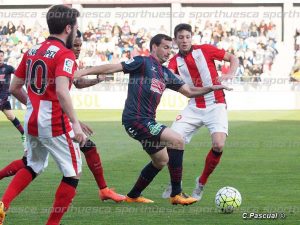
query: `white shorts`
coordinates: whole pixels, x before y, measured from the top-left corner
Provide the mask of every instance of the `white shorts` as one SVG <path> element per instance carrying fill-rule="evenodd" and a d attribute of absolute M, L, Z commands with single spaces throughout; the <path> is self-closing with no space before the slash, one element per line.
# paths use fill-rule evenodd
<path fill-rule="evenodd" d="M 71 138 L 74 136 L 73 130 L 68 133 L 61 136 L 46 138 L 32 136 L 27 134 L 27 140 L 28 146 L 27 159 L 28 165 L 32 168 L 35 173 L 39 174 L 48 166 L 48 161 L 49 153 L 51 154 L 54 160 L 65 177 L 70 177 L 77 176 L 81 172 L 82 168 L 82 163 L 79 146 L 78 144 L 73 142 Z"/>
<path fill-rule="evenodd" d="M 210 135 L 217 132 L 226 133 L 228 136 L 228 119 L 227 115 L 226 104 L 219 104 L 221 103 L 209 106 L 205 109 L 199 108 L 193 105 L 189 105 L 177 116 L 176 121 L 173 122 L 171 129 L 183 136 L 185 143 L 189 143 L 191 141 L 192 137 L 197 131 L 201 127 L 204 125 L 209 129 Z"/>

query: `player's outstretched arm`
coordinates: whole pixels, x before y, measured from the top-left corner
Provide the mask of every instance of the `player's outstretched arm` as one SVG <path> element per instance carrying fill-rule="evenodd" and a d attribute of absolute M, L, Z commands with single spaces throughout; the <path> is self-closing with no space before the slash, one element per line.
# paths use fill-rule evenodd
<path fill-rule="evenodd" d="M 89 68 L 81 70 L 75 72 L 74 77 L 75 78 L 79 78 L 83 76 L 91 75 L 108 74 L 114 73 L 117 72 L 123 71 L 123 68 L 121 63 L 117 64 L 108 64 L 97 66 L 96 66 Z"/>
<path fill-rule="evenodd" d="M 224 85 L 215 85 L 208 87 L 191 87 L 186 84 L 185 84 L 177 91 L 189 98 L 197 97 L 202 96 L 208 93 L 213 91 L 220 90 L 224 89 L 230 91 L 234 89 L 228 87 Z"/>
<path fill-rule="evenodd" d="M 9 92 L 19 100 L 22 104 L 26 105 L 27 103 L 27 98 L 28 96 L 26 92 L 23 88 L 24 83 L 25 83 L 24 79 L 14 76 L 11 83 L 9 88 Z"/>
<path fill-rule="evenodd" d="M 74 84 L 76 88 L 80 89 L 90 87 L 95 85 L 105 80 L 105 75 L 97 75 L 97 78 L 91 79 L 86 78 L 82 77 L 79 78 L 74 80 L 73 83 Z"/>

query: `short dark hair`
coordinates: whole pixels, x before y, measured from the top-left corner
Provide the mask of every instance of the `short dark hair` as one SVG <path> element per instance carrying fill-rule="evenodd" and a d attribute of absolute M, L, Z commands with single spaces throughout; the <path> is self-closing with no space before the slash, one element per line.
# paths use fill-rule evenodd
<path fill-rule="evenodd" d="M 0 50 L 0 55 L 2 53 L 4 56 L 4 51 L 2 50 Z"/>
<path fill-rule="evenodd" d="M 178 24 L 174 29 L 174 36 L 176 39 L 178 32 L 179 32 L 183 30 L 185 30 L 191 33 L 192 33 L 192 29 L 191 25 L 184 23 L 180 23 L 182 24 Z"/>
<path fill-rule="evenodd" d="M 152 51 L 152 45 L 154 44 L 158 46 L 160 45 L 162 40 L 172 41 L 172 38 L 170 36 L 163 34 L 158 34 L 153 37 L 152 38 L 150 42 L 150 51 Z"/>
<path fill-rule="evenodd" d="M 51 7 L 47 13 L 46 18 L 47 18 L 47 22 L 50 34 L 61 34 L 67 25 L 71 25 L 72 28 L 76 23 L 77 18 L 80 14 L 78 10 L 64 5 L 55 5 Z"/>
<path fill-rule="evenodd" d="M 81 38 L 82 36 L 81 32 L 78 30 L 77 31 L 76 38 Z"/>

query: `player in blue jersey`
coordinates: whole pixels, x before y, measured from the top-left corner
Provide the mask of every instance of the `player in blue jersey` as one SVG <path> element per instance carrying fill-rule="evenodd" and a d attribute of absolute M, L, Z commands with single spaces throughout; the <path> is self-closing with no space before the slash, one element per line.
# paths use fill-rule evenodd
<path fill-rule="evenodd" d="M 23 142 L 24 150 L 26 150 L 25 139 L 24 131 L 23 127 L 18 119 L 13 113 L 11 109 L 11 105 L 9 101 L 10 94 L 9 91 L 9 87 L 11 78 L 11 74 L 15 73 L 15 69 L 11 66 L 4 63 L 4 51 L 0 50 L 0 110 L 4 113 L 8 120 L 10 120 L 13 124 L 18 130 L 21 134 L 22 142 Z"/>
<path fill-rule="evenodd" d="M 127 133 L 142 144 L 144 150 L 149 154 L 151 161 L 143 169 L 139 177 L 131 191 L 127 195 L 125 201 L 130 202 L 152 203 L 153 201 L 141 196 L 142 191 L 146 188 L 163 167 L 168 164 L 172 187 L 172 192 L 169 200 L 173 204 L 189 205 L 197 201 L 197 200 L 183 193 L 181 188 L 182 170 L 182 164 L 184 144 L 184 140 L 179 134 L 162 124 L 155 121 L 156 115 L 156 110 L 165 89 L 168 88 L 179 92 L 188 97 L 194 97 L 203 95 L 212 91 L 221 89 L 232 90 L 224 85 L 217 85 L 209 87 L 190 87 L 168 69 L 161 65 L 168 60 L 172 46 L 172 38 L 163 34 L 157 34 L 150 40 L 150 47 L 151 55 L 147 57 L 136 56 L 128 61 L 117 64 L 110 64 L 94 67 L 76 72 L 77 77 L 94 74 L 107 74 L 122 71 L 130 74 L 128 89 L 128 94 L 122 117 L 122 122 Z"/>

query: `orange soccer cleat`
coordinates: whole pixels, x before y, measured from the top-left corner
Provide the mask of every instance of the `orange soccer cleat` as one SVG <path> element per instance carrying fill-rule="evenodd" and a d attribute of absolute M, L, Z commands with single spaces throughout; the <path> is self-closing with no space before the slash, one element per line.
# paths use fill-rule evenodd
<path fill-rule="evenodd" d="M 132 203 L 132 202 L 141 203 L 153 203 L 155 202 L 142 196 L 140 196 L 136 198 L 131 198 L 127 196 L 126 197 L 125 202 Z"/>
<path fill-rule="evenodd" d="M 106 188 L 99 190 L 99 196 L 102 201 L 111 199 L 112 200 L 118 203 L 119 202 L 121 202 L 125 200 L 125 196 L 119 194 L 114 191 L 114 190 L 107 187 Z"/>
<path fill-rule="evenodd" d="M 4 204 L 1 200 L 0 203 L 0 225 L 4 225 L 3 224 L 5 217 Z"/>
<path fill-rule="evenodd" d="M 183 205 L 189 205 L 194 203 L 197 202 L 197 199 L 194 198 L 189 196 L 184 193 L 181 193 L 173 197 L 170 197 L 170 200 L 171 204 L 176 205 L 178 204 Z"/>

